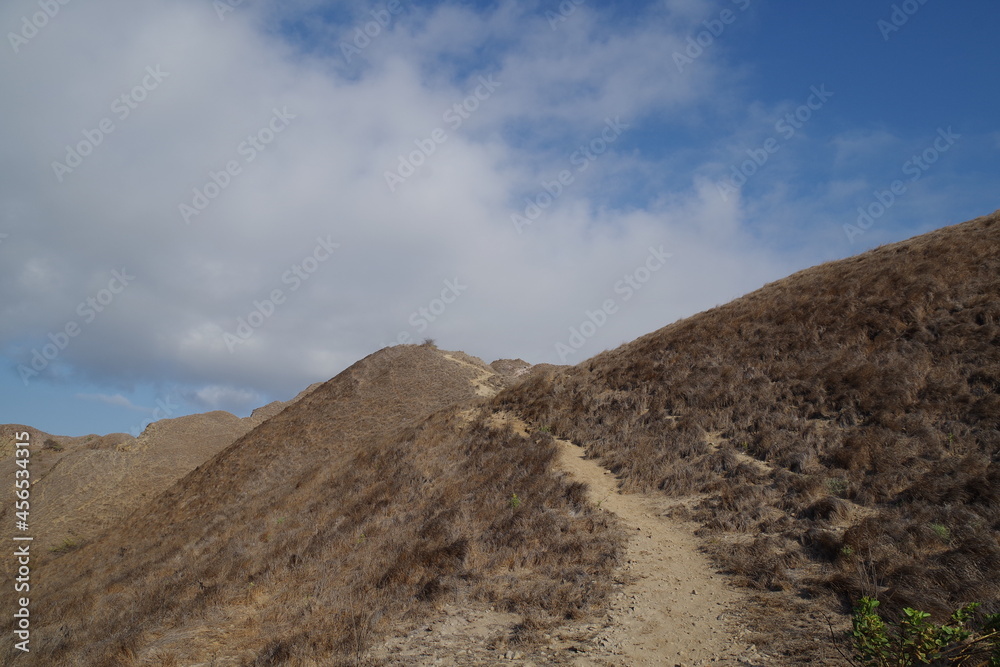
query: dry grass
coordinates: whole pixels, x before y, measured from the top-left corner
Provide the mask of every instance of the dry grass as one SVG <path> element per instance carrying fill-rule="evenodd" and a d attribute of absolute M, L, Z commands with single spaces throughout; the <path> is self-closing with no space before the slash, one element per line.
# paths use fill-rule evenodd
<path fill-rule="evenodd" d="M 510 639 L 530 643 L 547 623 L 599 610 L 623 542 L 620 531 L 585 503 L 583 490 L 551 472 L 555 450 L 548 431 L 583 445 L 628 486 L 675 495 L 703 494 L 694 511 L 708 550 L 722 567 L 755 593 L 759 641 L 794 664 L 837 659 L 827 640 L 824 612 L 843 612 L 861 594 L 877 594 L 889 612 L 911 604 L 939 614 L 976 599 L 987 613 L 1000 609 L 1000 328 L 1000 216 L 994 215 L 803 272 L 571 368 L 539 367 L 487 402 L 472 389 L 487 368 L 463 356 L 458 364 L 430 345 L 393 347 L 370 356 L 277 414 L 187 475 L 115 529 L 33 571 L 33 652 L 14 659 L 10 645 L 0 646 L 0 662 L 49 666 L 179 664 L 216 659 L 239 665 L 355 665 L 391 625 L 424 617 L 441 603 L 474 599 L 528 618 Z M 528 436 L 506 427 L 499 411 L 507 411 L 540 428 Z M 501 371 L 512 377 L 524 368 L 512 361 Z M 0 601 L 2 619 L 11 619 L 10 600 Z"/>
<path fill-rule="evenodd" d="M 47 561 L 49 553 L 59 554 L 66 535 L 72 535 L 76 541 L 88 541 L 114 525 L 267 418 L 308 394 L 315 385 L 288 402 L 275 402 L 254 411 L 251 417 L 241 419 L 227 412 L 218 411 L 157 421 L 144 430 L 138 438 L 125 433 L 76 437 L 54 436 L 32 429 L 15 425 L 0 425 L 0 479 L 12 479 L 14 471 L 13 444 L 15 432 L 29 431 L 32 444 L 32 485 L 31 516 L 34 523 L 44 528 L 36 534 L 34 544 L 40 549 L 34 565 Z M 13 526 L 13 504 L 0 504 L 0 526 Z"/>
<path fill-rule="evenodd" d="M 210 656 L 227 657 L 245 665 L 359 665 L 368 649 L 394 622 L 427 614 L 443 600 L 474 599 L 533 618 L 575 618 L 592 612 L 602 601 L 622 543 L 620 531 L 585 504 L 579 490 L 551 471 L 556 448 L 548 434 L 523 436 L 495 423 L 488 409 L 467 410 L 479 402 L 470 383 L 477 369 L 454 364 L 428 345 L 386 349 L 362 361 L 267 422 L 188 475 L 122 527 L 40 569 L 33 624 L 40 644 L 14 664 L 65 665 L 130 665 L 150 659 L 187 663 Z"/>
<path fill-rule="evenodd" d="M 840 612 L 864 592 L 877 592 L 890 612 L 910 604 L 940 614 L 972 600 L 983 601 L 985 611 L 1000 611 L 1000 409 L 1000 215 L 996 214 L 795 274 L 729 304 L 682 321 L 569 369 L 546 368 L 497 397 L 497 403 L 582 444 L 631 486 L 676 495 L 707 493 L 697 515 L 714 558 L 749 587 L 813 598 Z M 817 624 L 815 635 L 822 637 L 826 624 Z"/>

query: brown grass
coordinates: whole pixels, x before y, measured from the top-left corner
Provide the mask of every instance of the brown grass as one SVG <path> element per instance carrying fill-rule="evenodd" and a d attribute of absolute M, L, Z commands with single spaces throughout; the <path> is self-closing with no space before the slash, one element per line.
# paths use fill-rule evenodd
<path fill-rule="evenodd" d="M 697 513 L 711 553 L 723 567 L 753 588 L 828 600 L 824 607 L 843 612 L 863 593 L 876 592 L 889 612 L 911 604 L 940 615 L 968 601 L 981 601 L 988 612 L 1000 607 L 1000 408 L 1000 214 L 993 215 L 795 274 L 734 302 L 676 323 L 570 369 L 546 368 L 498 396 L 496 403 L 583 445 L 633 487 L 677 495 L 707 493 Z M 813 628 L 818 639 L 827 631 L 822 623 Z M 709 447 L 709 433 L 718 433 L 717 443 Z"/>
<path fill-rule="evenodd" d="M 555 448 L 547 431 L 580 443 L 631 487 L 677 496 L 701 494 L 692 516 L 700 521 L 706 548 L 722 568 L 754 592 L 757 641 L 790 664 L 838 660 L 828 641 L 825 613 L 844 612 L 862 594 L 877 595 L 890 614 L 909 604 L 941 615 L 963 603 L 980 600 L 986 613 L 1000 609 L 1000 300 L 1000 214 L 801 272 L 724 306 L 679 322 L 571 368 L 539 366 L 488 402 L 472 389 L 487 367 L 462 355 L 450 360 L 432 346 L 401 346 L 373 354 L 278 413 L 186 476 L 115 528 L 33 571 L 33 652 L 15 657 L 9 644 L 0 647 L 4 664 L 76 665 L 188 664 L 217 658 L 244 665 L 354 665 L 396 623 L 424 618 L 442 603 L 473 600 L 519 614 L 525 621 L 510 631 L 510 643 L 530 642 L 555 619 L 583 617 L 601 607 L 623 540 L 620 530 L 586 504 L 580 487 L 551 472 Z M 495 413 L 506 410 L 540 428 L 529 436 L 512 431 Z M 2 598 L 0 616 L 11 619 L 10 600 Z M 504 368 L 511 378 L 524 367 L 513 361 Z"/>
<path fill-rule="evenodd" d="M 456 365 L 430 346 L 409 346 L 382 351 L 362 361 L 244 437 L 173 486 L 123 527 L 39 570 L 34 625 L 39 646 L 14 664 L 65 665 L 130 665 L 152 658 L 184 664 L 218 655 L 246 665 L 358 665 L 372 643 L 398 621 L 427 614 L 443 601 L 472 598 L 535 619 L 576 618 L 594 611 L 602 601 L 623 540 L 618 529 L 584 503 L 578 489 L 551 471 L 556 448 L 549 434 L 523 436 L 495 423 L 487 408 L 467 409 L 479 402 L 470 382 L 477 370 Z M 533 626 L 517 632 L 528 637 Z M 11 660 L 10 646 L 0 649 Z"/>
<path fill-rule="evenodd" d="M 13 479 L 15 464 L 13 453 L 14 434 L 24 431 L 30 432 L 33 453 L 31 461 L 32 477 L 31 518 L 36 525 L 44 528 L 34 535 L 39 554 L 35 566 L 49 559 L 49 554 L 60 554 L 67 535 L 77 542 L 88 541 L 123 520 L 134 511 L 257 425 L 306 395 L 318 385 L 313 385 L 288 402 L 275 402 L 255 410 L 250 417 L 241 419 L 227 412 L 219 411 L 160 420 L 152 424 L 137 438 L 125 433 L 76 437 L 56 436 L 18 425 L 0 425 L 0 479 Z M 0 504 L 0 526 L 13 526 L 13 503 Z"/>

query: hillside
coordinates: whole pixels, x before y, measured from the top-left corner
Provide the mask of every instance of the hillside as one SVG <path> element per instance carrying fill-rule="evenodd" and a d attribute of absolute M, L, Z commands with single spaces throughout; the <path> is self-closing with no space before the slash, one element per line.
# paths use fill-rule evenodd
<path fill-rule="evenodd" d="M 129 515 L 138 506 L 154 497 L 264 420 L 305 396 L 318 385 L 313 385 L 287 402 L 275 402 L 257 409 L 250 417 L 243 418 L 221 411 L 160 420 L 150 424 L 137 438 L 125 433 L 76 437 L 56 436 L 21 425 L 0 425 L 0 479 L 13 479 L 14 465 L 12 454 L 15 432 L 27 431 L 36 445 L 33 456 L 32 517 L 46 529 L 36 537 L 37 559 L 44 561 L 51 551 L 63 551 L 77 547 Z M 0 526 L 12 526 L 13 505 L 0 505 Z"/>
<path fill-rule="evenodd" d="M 862 594 L 877 594 L 890 611 L 911 604 L 941 615 L 968 601 L 984 601 L 984 610 L 1000 611 L 1000 606 L 1000 511 L 1000 213 L 797 273 L 733 302 L 676 323 L 571 368 L 550 368 L 497 396 L 497 404 L 582 445 L 630 487 L 676 496 L 706 494 L 688 515 L 702 523 L 706 545 L 721 567 L 747 586 L 769 594 L 758 599 L 779 622 L 761 620 L 761 631 L 784 629 L 786 639 L 801 611 L 801 600 L 813 600 L 812 611 L 844 610 Z M 815 644 L 806 643 L 782 648 L 795 662 L 816 658 Z M 826 623 L 810 621 L 800 631 L 822 638 Z"/>
<path fill-rule="evenodd" d="M 574 618 L 588 614 L 602 601 L 622 541 L 614 524 L 587 505 L 579 488 L 553 473 L 550 465 L 558 450 L 550 435 L 521 435 L 480 408 L 482 386 L 502 386 L 503 377 L 474 358 L 421 346 L 400 346 L 370 355 L 253 430 L 172 486 L 113 531 L 39 569 L 35 624 L 40 645 L 15 664 L 80 665 L 158 664 L 168 657 L 177 665 L 218 658 L 220 664 L 348 664 L 393 623 L 427 613 L 440 599 L 477 600 L 528 617 Z M 3 647 L 5 665 L 12 659 L 10 646 Z"/>

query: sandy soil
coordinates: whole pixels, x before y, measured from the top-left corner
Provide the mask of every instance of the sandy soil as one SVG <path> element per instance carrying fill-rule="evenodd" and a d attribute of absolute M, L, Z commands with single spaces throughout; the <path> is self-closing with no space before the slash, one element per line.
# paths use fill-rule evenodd
<path fill-rule="evenodd" d="M 593 460 L 585 458 L 584 449 L 564 440 L 557 440 L 560 448 L 558 467 L 562 472 L 588 485 L 590 500 L 602 510 L 615 514 L 631 534 L 622 568 L 616 574 L 617 589 L 606 617 L 562 626 L 545 635 L 545 644 L 526 652 L 487 648 L 486 638 L 502 636 L 517 618 L 488 609 L 447 607 L 439 618 L 388 641 L 373 657 L 389 665 L 460 665 L 513 664 L 528 667 L 539 665 L 573 665 L 579 667 L 693 667 L 697 665 L 767 665 L 770 661 L 743 638 L 749 633 L 739 622 L 744 596 L 726 582 L 725 577 L 714 572 L 706 556 L 699 549 L 694 523 L 685 523 L 668 516 L 670 510 L 685 501 L 650 495 L 620 493 L 616 477 Z M 472 381 L 480 395 L 489 396 L 497 391 L 489 372 L 470 359 L 448 358 L 462 366 L 473 366 L 482 373 Z M 517 432 L 526 433 L 529 426 L 510 413 L 494 413 L 495 426 L 507 421 Z"/>
<path fill-rule="evenodd" d="M 737 607 L 741 600 L 740 594 L 726 583 L 722 575 L 714 573 L 706 556 L 699 551 L 694 524 L 685 524 L 663 515 L 677 502 L 653 496 L 619 493 L 616 477 L 592 460 L 584 458 L 584 449 L 561 439 L 559 466 L 575 479 L 589 484 L 591 501 L 602 509 L 614 513 L 626 525 L 631 536 L 620 580 L 625 583 L 613 603 L 607 623 L 596 639 L 599 652 L 573 662 L 581 666 L 608 664 L 639 667 L 652 666 L 727 664 L 758 665 L 766 662 L 755 648 L 738 640 L 746 631 L 739 625 Z"/>

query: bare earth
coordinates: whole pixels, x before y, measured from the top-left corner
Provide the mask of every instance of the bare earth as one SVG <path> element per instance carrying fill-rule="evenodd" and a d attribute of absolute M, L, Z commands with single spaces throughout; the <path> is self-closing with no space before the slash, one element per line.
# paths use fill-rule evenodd
<path fill-rule="evenodd" d="M 619 493 L 615 476 L 592 460 L 584 458 L 584 449 L 560 439 L 560 467 L 575 479 L 588 484 L 591 501 L 617 516 L 632 533 L 621 578 L 626 583 L 613 603 L 609 621 L 596 640 L 602 650 L 592 657 L 582 657 L 571 664 L 580 665 L 604 665 L 655 666 L 719 664 L 750 665 L 766 664 L 755 648 L 739 641 L 745 631 L 737 625 L 735 609 L 741 601 L 740 595 L 712 570 L 707 559 L 698 549 L 697 538 L 692 534 L 695 527 L 663 516 L 674 503 L 667 499 L 644 495 Z"/>
<path fill-rule="evenodd" d="M 539 665 L 572 665 L 578 667 L 694 667 L 698 665 L 762 666 L 772 663 L 744 638 L 748 633 L 739 621 L 747 599 L 721 575 L 714 573 L 693 532 L 699 526 L 667 516 L 682 500 L 619 492 L 617 478 L 593 460 L 585 458 L 584 448 L 557 438 L 560 449 L 559 469 L 577 481 L 587 483 L 590 500 L 603 510 L 615 514 L 631 535 L 608 616 L 583 623 L 569 623 L 546 634 L 543 644 L 524 653 L 504 647 L 498 640 L 507 634 L 520 617 L 484 607 L 446 604 L 437 618 L 398 634 L 373 652 L 376 663 L 391 665 L 479 665 L 508 664 L 532 667 Z M 492 396 L 501 384 L 484 364 L 474 357 L 445 355 L 460 366 L 472 366 L 482 374 L 471 381 L 481 396 Z M 524 435 L 530 427 L 509 413 L 499 412 L 492 417 L 497 428 L 505 422 Z"/>

